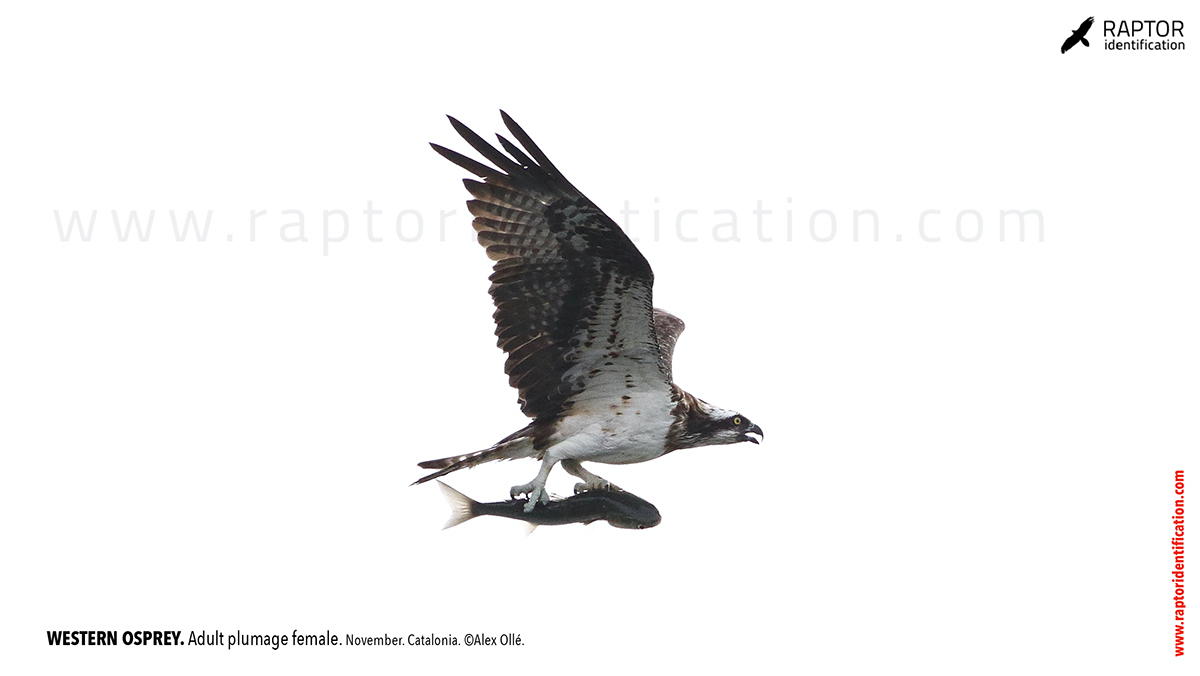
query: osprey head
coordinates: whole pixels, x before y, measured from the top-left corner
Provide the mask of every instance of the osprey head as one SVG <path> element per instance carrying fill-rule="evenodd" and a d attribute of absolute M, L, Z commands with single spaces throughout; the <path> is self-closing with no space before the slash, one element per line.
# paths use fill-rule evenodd
<path fill-rule="evenodd" d="M 692 425 L 689 444 L 694 446 L 734 444 L 747 441 L 757 444 L 764 435 L 762 429 L 741 413 L 715 408 L 701 409 L 701 414 L 688 421 Z"/>
<path fill-rule="evenodd" d="M 725 444 L 749 441 L 757 445 L 764 436 L 762 429 L 757 425 L 752 423 L 747 417 L 733 412 L 730 416 L 718 421 L 718 425 L 714 431 L 715 444 Z"/>
<path fill-rule="evenodd" d="M 668 433 L 667 452 L 682 448 L 691 448 L 700 446 L 733 444 L 748 441 L 757 444 L 764 435 L 763 430 L 743 414 L 713 406 L 687 393 L 679 390 L 679 402 L 673 413 L 676 420 Z"/>

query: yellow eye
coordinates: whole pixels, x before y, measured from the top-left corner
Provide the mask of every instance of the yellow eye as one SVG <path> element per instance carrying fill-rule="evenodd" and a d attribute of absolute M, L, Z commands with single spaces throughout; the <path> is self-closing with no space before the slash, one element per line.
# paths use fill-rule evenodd
<path fill-rule="evenodd" d="M 735 426 L 739 426 L 742 424 L 742 420 L 740 417 L 736 417 L 732 420 Z"/>

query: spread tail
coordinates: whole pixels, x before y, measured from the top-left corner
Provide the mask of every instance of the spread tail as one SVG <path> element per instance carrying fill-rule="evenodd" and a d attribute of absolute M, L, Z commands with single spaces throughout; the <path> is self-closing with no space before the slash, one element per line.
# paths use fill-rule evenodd
<path fill-rule="evenodd" d="M 1090 45 L 1087 39 L 1085 38 L 1080 38 L 1080 42 L 1086 47 L 1089 47 Z"/>
<path fill-rule="evenodd" d="M 451 515 L 443 527 L 443 530 L 456 526 L 477 516 L 476 507 L 477 503 L 465 495 L 442 482 L 438 481 L 439 486 L 451 509 Z"/>
<path fill-rule="evenodd" d="M 460 469 L 472 467 L 482 463 L 497 460 L 505 460 L 538 456 L 531 437 L 524 434 L 530 428 L 526 428 L 505 439 L 488 449 L 467 454 L 419 462 L 418 466 L 425 469 L 434 469 L 438 470 L 415 481 L 412 485 L 420 484 L 446 475 Z"/>

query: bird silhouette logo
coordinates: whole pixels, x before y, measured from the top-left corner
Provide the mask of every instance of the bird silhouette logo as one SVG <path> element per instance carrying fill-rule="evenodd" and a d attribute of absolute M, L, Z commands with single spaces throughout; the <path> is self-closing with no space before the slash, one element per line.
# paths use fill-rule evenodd
<path fill-rule="evenodd" d="M 1086 47 L 1091 46 L 1085 37 L 1092 26 L 1094 22 L 1094 17 L 1090 17 L 1081 24 L 1078 29 L 1074 31 L 1062 45 L 1061 49 L 1061 53 L 1065 53 L 1078 43 L 1082 43 Z"/>

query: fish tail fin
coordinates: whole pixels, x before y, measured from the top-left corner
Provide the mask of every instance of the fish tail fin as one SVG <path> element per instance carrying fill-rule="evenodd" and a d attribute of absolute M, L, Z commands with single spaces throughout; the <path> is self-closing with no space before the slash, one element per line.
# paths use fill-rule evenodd
<path fill-rule="evenodd" d="M 467 496 L 444 483 L 439 480 L 438 484 L 451 509 L 451 515 L 443 527 L 443 530 L 456 526 L 479 515 L 476 507 L 478 503 Z"/>
<path fill-rule="evenodd" d="M 521 434 L 530 428 L 527 428 L 505 439 L 490 448 L 466 454 L 419 462 L 418 466 L 424 469 L 434 469 L 438 470 L 415 481 L 412 485 L 417 485 L 443 476 L 460 469 L 472 467 L 490 461 L 534 457 L 538 454 L 534 447 L 532 437 Z"/>
<path fill-rule="evenodd" d="M 1090 45 L 1089 41 L 1085 38 L 1081 38 L 1080 40 L 1082 44 L 1086 47 L 1090 47 Z"/>

